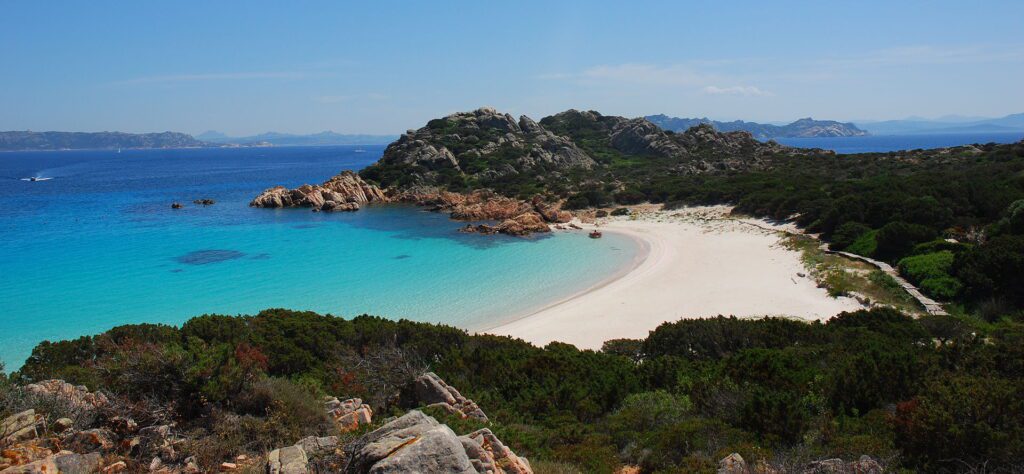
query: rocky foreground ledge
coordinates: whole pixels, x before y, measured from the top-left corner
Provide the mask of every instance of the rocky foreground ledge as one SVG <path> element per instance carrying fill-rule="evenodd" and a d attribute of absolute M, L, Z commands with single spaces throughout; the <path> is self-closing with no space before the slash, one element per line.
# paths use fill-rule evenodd
<path fill-rule="evenodd" d="M 488 417 L 478 405 L 431 371 L 416 377 L 408 393 L 413 394 L 402 405 L 418 407 L 356 438 L 353 433 L 375 427 L 372 408 L 357 398 L 325 397 L 322 407 L 334 424 L 327 437 L 310 436 L 299 440 L 293 445 L 277 448 L 264 455 L 239 454 L 220 463 L 218 471 L 265 472 L 273 474 L 303 474 L 315 472 L 338 472 L 352 474 L 404 472 L 482 474 L 533 474 L 528 459 L 517 455 L 486 426 L 462 436 L 419 409 L 434 409 L 453 417 L 488 424 Z M 211 472 L 210 466 L 201 466 L 196 457 L 185 455 L 185 451 L 194 451 L 197 440 L 173 423 L 149 425 L 135 421 L 127 407 L 99 392 L 90 392 L 85 386 L 74 386 L 60 380 L 49 380 L 21 387 L 25 400 L 37 406 L 0 419 L 0 474 L 27 473 L 97 473 L 144 472 L 169 474 Z M 54 407 L 62 407 L 62 413 L 74 413 L 74 418 L 58 417 Z"/>

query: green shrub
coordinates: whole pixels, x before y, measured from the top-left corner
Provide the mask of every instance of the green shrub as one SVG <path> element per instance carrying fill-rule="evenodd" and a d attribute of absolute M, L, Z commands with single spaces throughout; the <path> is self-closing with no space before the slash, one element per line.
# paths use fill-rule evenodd
<path fill-rule="evenodd" d="M 831 237 L 830 248 L 834 250 L 845 250 L 856 242 L 860 238 L 872 230 L 869 226 L 858 222 L 846 222 L 838 227 Z"/>
<path fill-rule="evenodd" d="M 940 300 L 949 301 L 955 299 L 963 291 L 963 284 L 957 279 L 951 276 L 936 277 L 928 278 L 920 282 L 919 288 L 927 295 Z"/>
<path fill-rule="evenodd" d="M 860 255 L 867 257 L 871 257 L 875 255 L 877 247 L 877 243 L 876 239 L 878 232 L 877 230 L 872 230 L 863 234 L 851 243 L 845 250 L 848 252 Z"/>
<path fill-rule="evenodd" d="M 917 255 L 901 259 L 897 265 L 900 272 L 903 276 L 913 283 L 920 283 L 926 279 L 932 278 L 949 277 L 950 273 L 955 257 L 951 251 L 945 250 L 937 252 Z"/>
<path fill-rule="evenodd" d="M 921 225 L 897 221 L 888 223 L 879 230 L 875 239 L 877 243 L 875 254 L 878 258 L 886 260 L 893 260 L 906 255 L 918 244 L 932 240 L 936 233 L 934 229 Z"/>

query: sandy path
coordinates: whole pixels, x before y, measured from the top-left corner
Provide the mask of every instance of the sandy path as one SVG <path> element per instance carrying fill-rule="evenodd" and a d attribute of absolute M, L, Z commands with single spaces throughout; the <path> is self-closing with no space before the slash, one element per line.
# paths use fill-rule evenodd
<path fill-rule="evenodd" d="M 541 345 L 554 341 L 568 342 L 582 348 L 599 349 L 604 341 L 617 338 L 643 338 L 662 322 L 723 314 L 744 317 L 786 315 L 809 320 L 826 319 L 840 312 L 862 308 L 851 298 L 832 298 L 809 277 L 800 277 L 797 273 L 806 273 L 798 253 L 781 247 L 779 233 L 735 221 L 722 219 L 729 208 L 717 206 L 685 209 L 681 211 L 648 213 L 635 220 L 618 219 L 605 222 L 600 227 L 603 232 L 618 232 L 641 240 L 650 247 L 646 259 L 633 270 L 617 279 L 517 320 L 485 331 L 493 334 L 508 335 Z M 746 220 L 767 228 L 778 228 L 767 222 Z"/>

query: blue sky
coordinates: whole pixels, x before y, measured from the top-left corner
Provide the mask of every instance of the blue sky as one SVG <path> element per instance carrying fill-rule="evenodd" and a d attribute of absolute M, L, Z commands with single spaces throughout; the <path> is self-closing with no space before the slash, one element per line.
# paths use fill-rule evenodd
<path fill-rule="evenodd" d="M 999 116 L 1024 110 L 1024 1 L 707 2 L 518 0 L 514 2 L 449 1 L 433 2 L 204 2 L 5 1 L 0 16 L 0 130 L 118 130 L 136 132 L 172 130 L 196 133 L 211 129 L 236 134 L 277 131 L 304 133 L 330 129 L 345 133 L 397 133 L 447 113 L 489 105 L 511 113 L 540 117 L 573 107 L 629 116 L 661 114 L 783 122 L 806 116 L 850 120 L 948 115 Z"/>

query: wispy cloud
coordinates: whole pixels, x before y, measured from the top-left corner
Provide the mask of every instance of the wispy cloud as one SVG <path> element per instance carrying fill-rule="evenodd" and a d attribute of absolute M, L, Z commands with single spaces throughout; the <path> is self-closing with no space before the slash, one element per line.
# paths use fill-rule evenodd
<path fill-rule="evenodd" d="M 914 45 L 871 51 L 860 54 L 841 57 L 824 58 L 818 61 L 821 65 L 855 67 L 875 66 L 936 65 L 1003 62 L 1024 60 L 1024 49 L 1017 48 L 977 46 L 941 47 L 926 45 Z"/>
<path fill-rule="evenodd" d="M 148 76 L 134 78 L 113 82 L 112 85 L 129 85 L 142 84 L 196 82 L 207 81 L 275 79 L 302 79 L 308 77 L 306 73 L 290 71 L 279 71 L 277 72 L 238 72 L 216 73 L 188 74 Z"/>
<path fill-rule="evenodd" d="M 576 73 L 561 73 L 545 74 L 538 77 L 542 79 L 559 80 L 569 80 L 587 83 L 626 83 L 669 86 L 695 86 L 707 83 L 712 78 L 684 65 L 676 65 L 660 66 L 656 65 L 627 63 L 618 65 L 601 65 L 592 67 Z"/>
<path fill-rule="evenodd" d="M 559 73 L 540 76 L 541 79 L 556 80 L 565 80 L 584 85 L 640 86 L 655 90 L 668 90 L 687 91 L 716 96 L 742 96 L 753 97 L 772 96 L 773 94 L 757 86 L 746 85 L 721 86 L 717 84 L 732 84 L 748 82 L 746 78 L 716 71 L 714 69 L 751 61 L 747 60 L 731 60 L 703 61 L 696 63 L 665 65 L 637 64 L 605 65 L 592 67 L 577 73 Z"/>
<path fill-rule="evenodd" d="M 774 94 L 753 86 L 740 86 L 722 87 L 710 85 L 703 88 L 701 92 L 711 95 L 724 95 L 747 96 L 770 96 Z"/>

